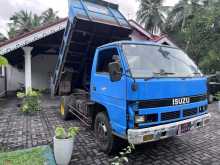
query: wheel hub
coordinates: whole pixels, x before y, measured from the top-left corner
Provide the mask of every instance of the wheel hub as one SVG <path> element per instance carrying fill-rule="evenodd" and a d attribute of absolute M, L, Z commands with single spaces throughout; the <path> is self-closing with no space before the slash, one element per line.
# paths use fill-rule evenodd
<path fill-rule="evenodd" d="M 105 143 L 107 140 L 108 135 L 107 134 L 107 129 L 106 125 L 102 122 L 99 122 L 98 127 L 98 132 L 97 130 L 98 135 L 98 139 L 101 143 Z"/>
<path fill-rule="evenodd" d="M 60 111 L 61 115 L 64 115 L 64 106 L 63 101 L 60 106 Z"/>

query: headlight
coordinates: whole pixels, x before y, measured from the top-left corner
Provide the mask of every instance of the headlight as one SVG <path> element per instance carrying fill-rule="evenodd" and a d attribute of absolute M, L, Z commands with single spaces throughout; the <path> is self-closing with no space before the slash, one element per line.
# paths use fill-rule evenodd
<path fill-rule="evenodd" d="M 135 123 L 144 123 L 145 121 L 145 116 L 135 116 Z"/>

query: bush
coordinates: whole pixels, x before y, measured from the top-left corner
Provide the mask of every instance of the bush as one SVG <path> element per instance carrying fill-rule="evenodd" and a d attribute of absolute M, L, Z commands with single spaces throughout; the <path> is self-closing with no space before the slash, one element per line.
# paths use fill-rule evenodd
<path fill-rule="evenodd" d="M 28 90 L 27 94 L 25 93 L 19 92 L 17 93 L 17 97 L 22 99 L 21 111 L 25 113 L 27 113 L 39 111 L 41 110 L 40 105 L 40 99 L 41 93 L 36 91 Z"/>

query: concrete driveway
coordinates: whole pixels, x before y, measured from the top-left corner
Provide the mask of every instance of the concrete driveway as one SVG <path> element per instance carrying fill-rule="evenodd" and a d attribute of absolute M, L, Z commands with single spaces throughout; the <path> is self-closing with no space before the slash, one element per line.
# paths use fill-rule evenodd
<path fill-rule="evenodd" d="M 83 165 L 86 164 L 90 165 L 93 164 L 101 165 L 106 164 L 110 164 L 112 158 L 99 151 L 95 142 L 94 136 L 92 131 L 84 127 L 80 124 L 78 120 L 72 120 L 65 122 L 60 119 L 58 112 L 59 98 L 52 99 L 48 97 L 43 97 L 43 110 L 31 116 L 23 115 L 16 107 L 18 100 L 15 98 L 0 100 L 0 147 L 10 149 L 8 150 L 13 150 L 48 144 L 52 144 L 52 138 L 54 135 L 54 126 L 61 125 L 65 127 L 76 126 L 80 127 L 80 132 L 76 139 L 71 164 Z M 172 164 L 177 165 L 220 165 L 220 111 L 215 103 L 209 106 L 209 108 L 212 118 L 210 124 L 204 129 L 198 130 L 181 137 L 176 137 L 157 142 L 147 144 L 136 147 L 136 150 L 129 156 L 130 164 L 139 165 L 145 164 L 160 165 L 168 165 Z"/>

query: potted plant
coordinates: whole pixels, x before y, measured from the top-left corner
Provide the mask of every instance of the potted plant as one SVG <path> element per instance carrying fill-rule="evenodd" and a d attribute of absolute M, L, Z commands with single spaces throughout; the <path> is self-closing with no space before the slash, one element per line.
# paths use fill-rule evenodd
<path fill-rule="evenodd" d="M 71 159 L 72 152 L 73 150 L 75 137 L 78 132 L 79 132 L 79 128 L 75 127 L 72 127 L 67 130 L 67 131 L 62 127 L 56 127 L 55 131 L 55 135 L 53 141 L 54 139 L 54 154 L 56 162 L 59 165 L 68 165 Z"/>

